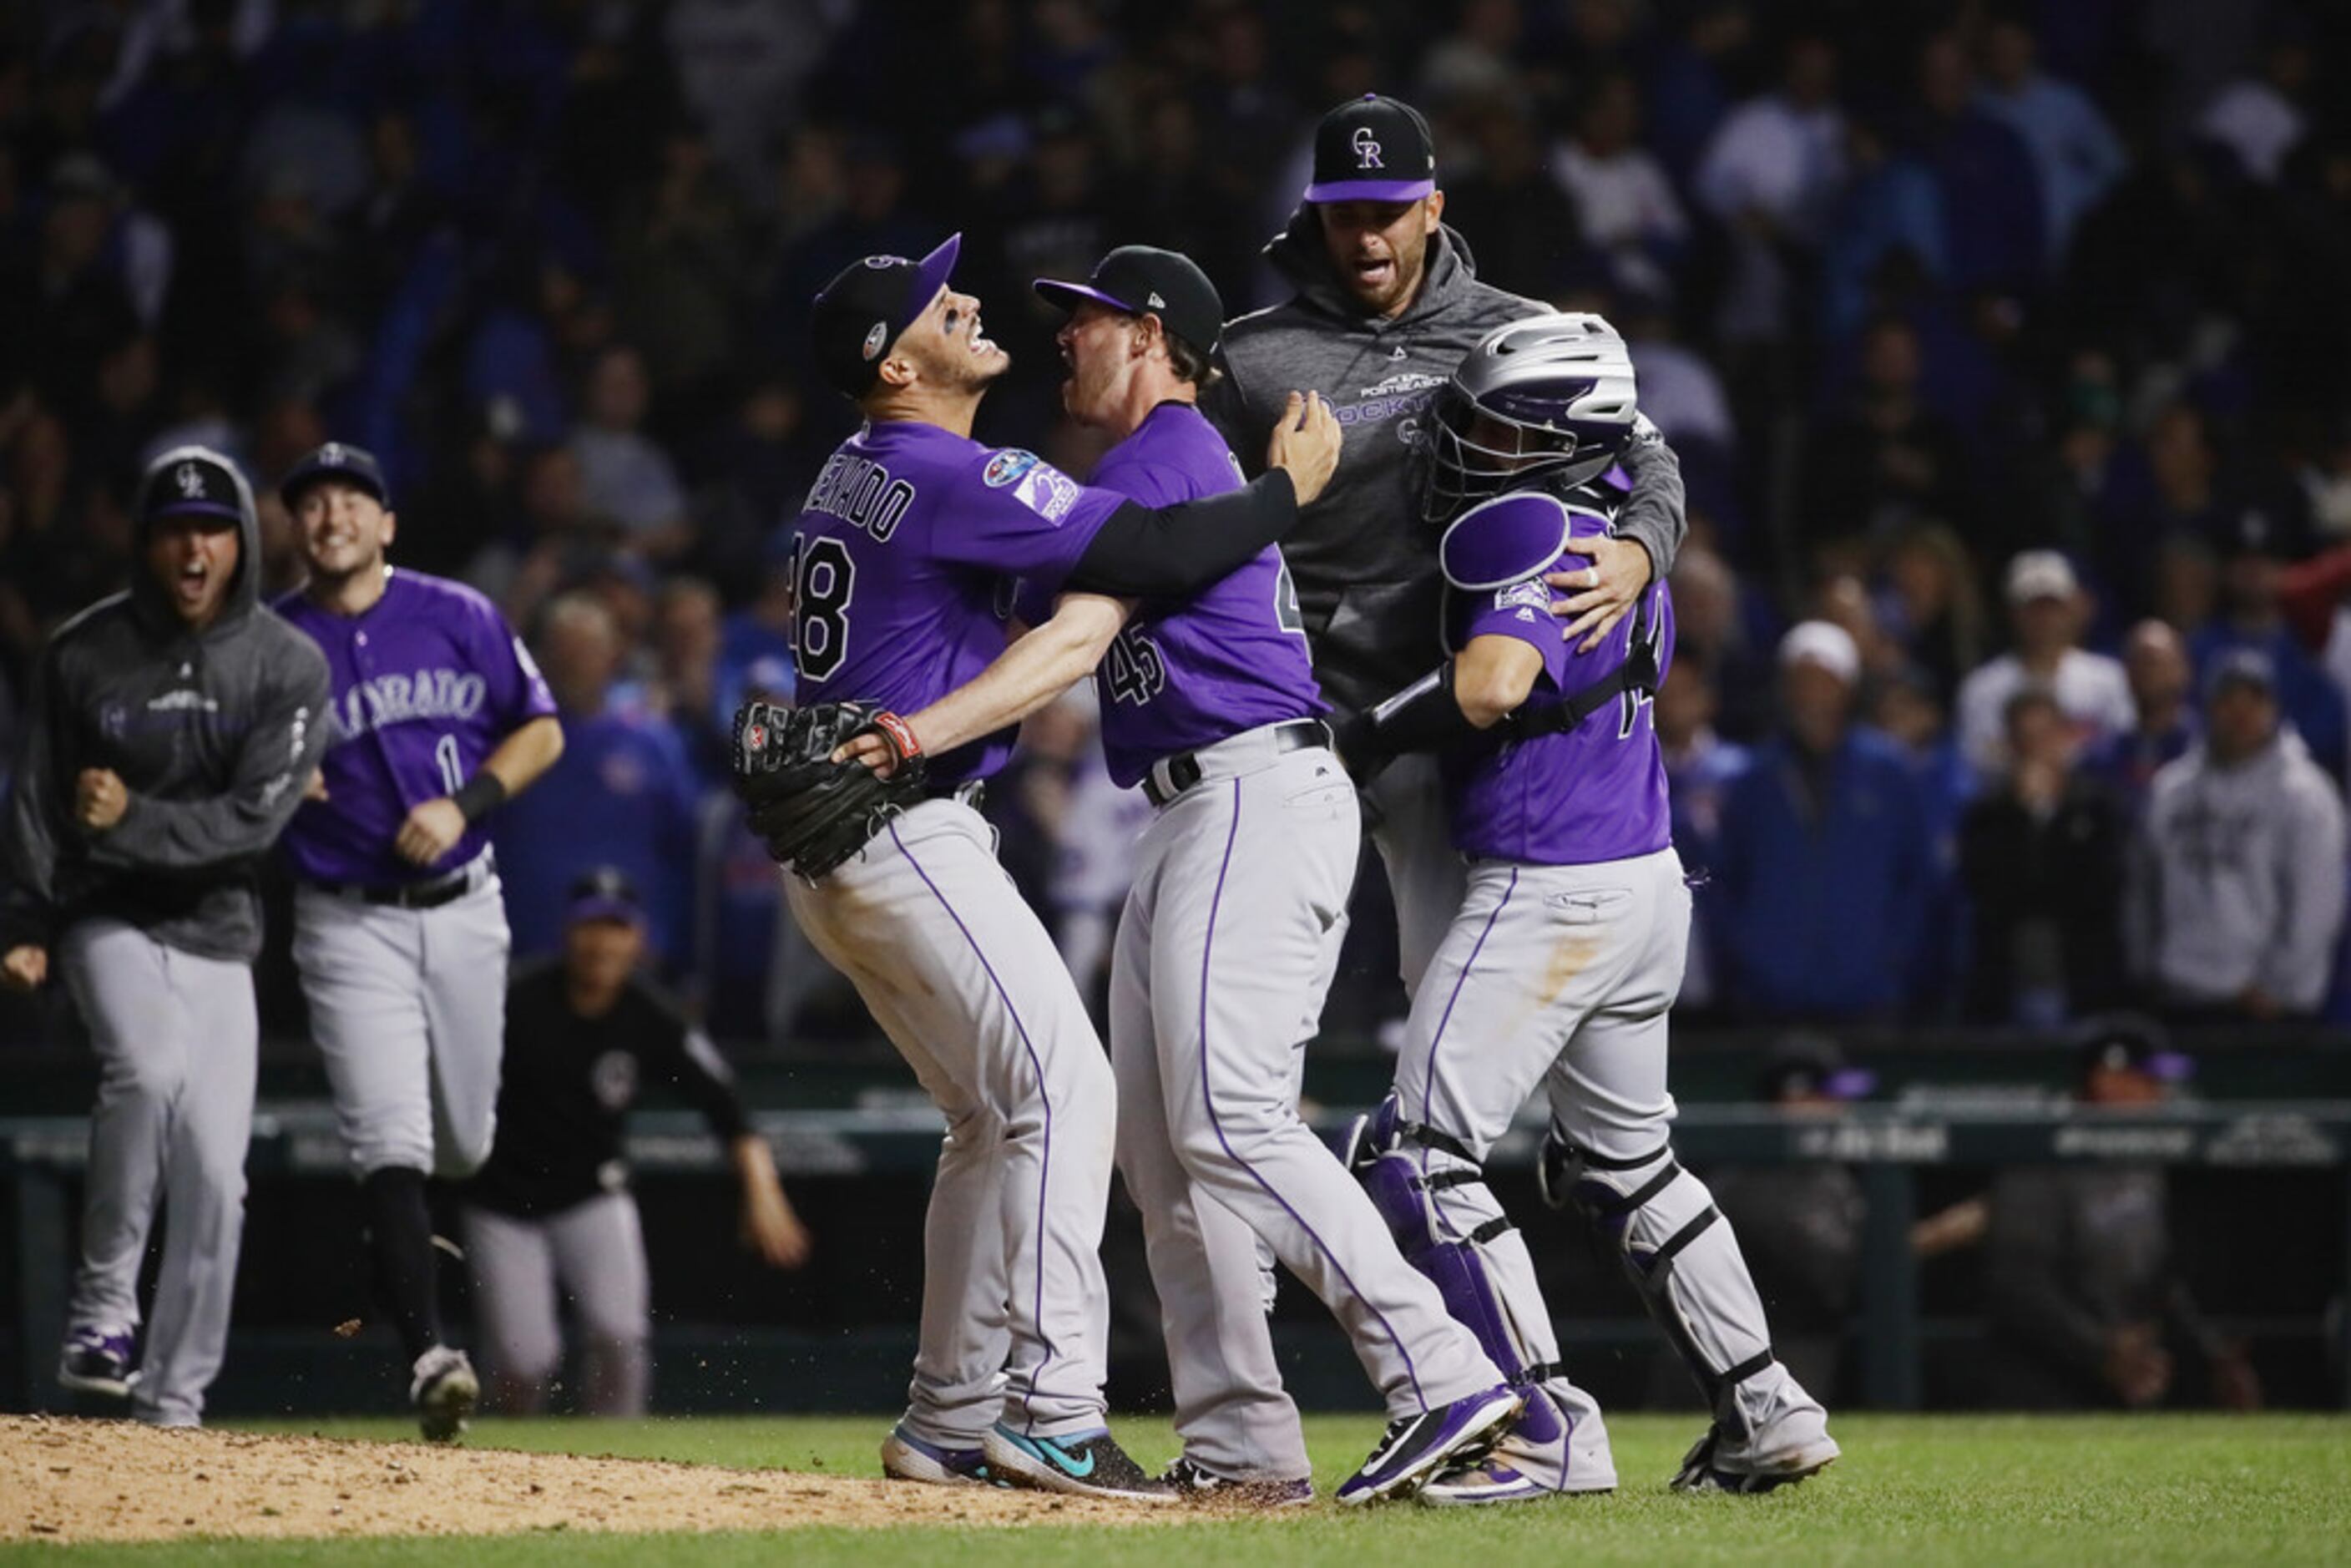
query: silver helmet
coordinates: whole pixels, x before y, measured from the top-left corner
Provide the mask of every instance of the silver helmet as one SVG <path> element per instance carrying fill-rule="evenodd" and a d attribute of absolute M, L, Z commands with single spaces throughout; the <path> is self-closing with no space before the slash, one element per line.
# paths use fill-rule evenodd
<path fill-rule="evenodd" d="M 1630 440 L 1638 411 L 1635 370 L 1623 338 L 1604 319 L 1591 313 L 1557 313 L 1510 322 L 1482 338 L 1433 399 L 1417 429 L 1423 515 L 1429 521 L 1447 521 L 1468 506 L 1509 490 L 1539 483 L 1556 491 L 1583 483 L 1608 468 Z"/>

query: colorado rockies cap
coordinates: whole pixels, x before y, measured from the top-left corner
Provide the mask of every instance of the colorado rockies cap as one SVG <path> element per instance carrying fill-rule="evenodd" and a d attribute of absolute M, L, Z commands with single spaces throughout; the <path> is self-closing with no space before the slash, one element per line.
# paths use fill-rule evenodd
<path fill-rule="evenodd" d="M 613 866 L 601 866 L 577 878 L 568 890 L 565 909 L 566 925 L 605 919 L 633 925 L 643 923 L 644 912 L 636 886 L 625 873 Z"/>
<path fill-rule="evenodd" d="M 1315 135 L 1311 181 L 1304 192 L 1305 202 L 1412 201 L 1427 196 L 1436 189 L 1433 140 L 1426 121 L 1417 110 L 1397 99 L 1375 93 L 1334 107 L 1322 118 Z"/>
<path fill-rule="evenodd" d="M 377 459 L 367 450 L 343 443 L 329 442 L 301 458 L 280 482 L 279 494 L 289 509 L 298 505 L 300 494 L 313 484 L 330 478 L 342 481 L 371 495 L 380 505 L 389 507 L 391 503 L 387 486 Z"/>
<path fill-rule="evenodd" d="M 140 486 L 136 516 L 142 522 L 172 516 L 199 515 L 242 520 L 244 488 L 227 456 L 209 448 L 188 445 L 163 454 L 150 465 Z"/>
<path fill-rule="evenodd" d="M 811 327 L 817 363 L 830 383 L 854 401 L 872 389 L 880 363 L 897 337 L 925 309 L 947 282 L 959 251 L 961 235 L 956 234 L 917 262 L 893 256 L 871 256 L 841 270 L 815 298 Z"/>
<path fill-rule="evenodd" d="M 1101 259 L 1083 284 L 1038 278 L 1032 287 L 1047 302 L 1066 311 L 1089 299 L 1130 315 L 1156 314 L 1166 330 L 1205 356 L 1215 350 L 1221 333 L 1225 309 L 1216 287 L 1201 268 L 1185 255 L 1145 246 L 1126 246 L 1112 250 Z"/>

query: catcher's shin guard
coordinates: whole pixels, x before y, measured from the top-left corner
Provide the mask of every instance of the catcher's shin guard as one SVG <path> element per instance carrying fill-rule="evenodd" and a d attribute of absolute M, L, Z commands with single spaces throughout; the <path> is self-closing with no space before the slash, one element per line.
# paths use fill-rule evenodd
<path fill-rule="evenodd" d="M 1631 1281 L 1700 1386 L 1728 1439 L 1743 1443 L 1750 1425 L 1739 1386 L 1775 1365 L 1762 1305 L 1731 1231 L 1703 1182 L 1679 1166 L 1667 1145 L 1630 1161 L 1603 1161 L 1553 1141 L 1545 1149 L 1545 1196 L 1563 1192 L 1621 1251 Z"/>
<path fill-rule="evenodd" d="M 1546 1446 L 1567 1437 L 1566 1422 L 1541 1385 L 1564 1373 L 1552 1357 L 1550 1322 L 1521 1241 L 1517 1248 L 1522 1268 L 1508 1268 L 1493 1250 L 1516 1229 L 1486 1189 L 1480 1168 L 1461 1145 L 1446 1134 L 1404 1123 L 1394 1095 L 1351 1132 L 1348 1161 L 1410 1264 L 1435 1283 L 1451 1316 L 1469 1329 L 1509 1382 L 1530 1397 L 1512 1431 L 1528 1443 Z M 1539 1338 L 1521 1329 L 1522 1317 L 1540 1323 Z"/>

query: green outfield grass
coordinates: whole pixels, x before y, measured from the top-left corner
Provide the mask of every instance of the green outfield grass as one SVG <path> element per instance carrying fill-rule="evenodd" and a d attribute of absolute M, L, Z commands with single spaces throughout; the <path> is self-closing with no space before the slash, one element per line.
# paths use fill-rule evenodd
<path fill-rule="evenodd" d="M 498 1568 L 616 1564 L 944 1563 L 958 1568 L 1150 1565 L 1225 1568 L 1250 1565 L 1412 1563 L 1423 1568 L 1481 1560 L 1481 1566 L 1759 1563 L 1928 1564 L 2262 1563 L 2351 1563 L 2351 1418 L 2325 1416 L 1913 1417 L 1852 1416 L 1835 1422 L 1847 1458 L 1816 1480 L 1762 1498 L 1679 1497 L 1664 1484 L 1695 1429 L 1688 1417 L 1626 1416 L 1611 1423 L 1624 1490 L 1614 1495 L 1487 1511 L 1436 1511 L 1407 1504 L 1345 1511 L 1327 1503 L 1276 1518 L 1208 1519 L 1171 1528 L 1039 1527 L 1016 1530 L 799 1530 L 786 1535 L 532 1535 L 443 1542 L 401 1541 L 0 1549 L 0 1559 L 33 1563 L 322 1563 L 339 1567 L 460 1562 Z M 881 1418 L 482 1422 L 472 1442 L 490 1446 L 876 1476 Z M 1322 1489 L 1333 1487 L 1378 1435 L 1373 1417 L 1314 1417 L 1308 1427 Z M 287 1423 L 282 1429 L 334 1437 L 413 1438 L 405 1422 Z M 1145 1463 L 1170 1457 L 1175 1441 L 1164 1420 L 1127 1420 L 1121 1433 Z"/>

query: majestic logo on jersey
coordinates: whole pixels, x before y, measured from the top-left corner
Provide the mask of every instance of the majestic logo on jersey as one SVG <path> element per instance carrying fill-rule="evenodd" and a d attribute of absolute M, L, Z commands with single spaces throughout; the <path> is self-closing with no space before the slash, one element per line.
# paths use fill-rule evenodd
<path fill-rule="evenodd" d="M 1351 144 L 1358 158 L 1358 170 L 1363 171 L 1384 168 L 1381 144 L 1374 137 L 1371 126 L 1362 126 L 1353 132 Z"/>
<path fill-rule="evenodd" d="M 1539 580 L 1531 580 L 1498 590 L 1494 597 L 1494 605 L 1497 610 L 1517 607 L 1533 609 L 1546 608 L 1550 601 L 1549 591 Z"/>
<path fill-rule="evenodd" d="M 183 497 L 193 498 L 202 497 L 205 492 L 202 476 L 192 463 L 183 463 L 175 469 L 174 480 Z"/>
<path fill-rule="evenodd" d="M 878 543 L 887 543 L 917 494 L 913 485 L 893 477 L 885 467 L 842 449 L 830 457 L 803 504 L 803 510 L 825 512 L 842 518 L 869 535 Z"/>
<path fill-rule="evenodd" d="M 862 341 L 861 352 L 863 360 L 871 361 L 880 354 L 887 340 L 887 323 L 876 320 Z"/>
<path fill-rule="evenodd" d="M 354 685 L 333 700 L 329 708 L 330 744 L 340 745 L 367 732 L 416 720 L 468 719 L 479 713 L 486 693 L 482 674 L 441 668 L 382 674 Z"/>
<path fill-rule="evenodd" d="M 992 455 L 982 475 L 984 484 L 990 488 L 1000 488 L 1014 483 L 1038 465 L 1040 460 L 1036 455 L 1023 449 L 1005 448 Z"/>

